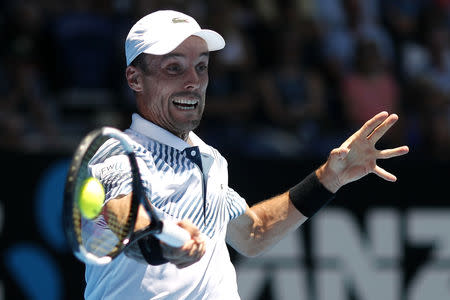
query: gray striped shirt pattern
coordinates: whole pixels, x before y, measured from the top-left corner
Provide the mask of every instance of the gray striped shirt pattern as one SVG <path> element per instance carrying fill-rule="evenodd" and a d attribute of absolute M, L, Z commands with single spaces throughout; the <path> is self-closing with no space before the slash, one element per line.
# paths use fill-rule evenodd
<path fill-rule="evenodd" d="M 196 225 L 202 233 L 212 238 L 216 232 L 221 230 L 230 220 L 244 213 L 247 206 L 245 200 L 228 186 L 226 170 L 226 160 L 214 149 L 210 147 L 211 152 L 206 156 L 212 157 L 213 161 L 206 177 L 202 172 L 201 168 L 190 159 L 184 152 L 151 139 L 131 130 L 126 130 L 135 142 L 133 146 L 137 158 L 144 187 L 148 198 L 163 216 L 180 220 L 188 219 Z M 104 144 L 91 161 L 92 168 L 94 176 L 100 179 L 105 187 L 107 199 L 111 199 L 121 194 L 128 194 L 131 190 L 131 180 L 126 156 L 122 155 L 117 142 L 110 140 Z"/>

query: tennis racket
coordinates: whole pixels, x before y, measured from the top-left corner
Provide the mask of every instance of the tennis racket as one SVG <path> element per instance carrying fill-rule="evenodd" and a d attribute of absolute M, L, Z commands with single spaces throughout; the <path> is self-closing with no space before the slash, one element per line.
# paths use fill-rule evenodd
<path fill-rule="evenodd" d="M 64 194 L 63 219 L 65 234 L 73 252 L 78 259 L 87 264 L 102 265 L 109 263 L 127 247 L 143 237 L 152 234 L 165 243 L 174 247 L 181 247 L 190 237 L 189 233 L 171 221 L 161 219 L 147 198 L 140 173 L 140 167 L 146 167 L 142 160 L 137 159 L 133 149 L 133 141 L 124 133 L 117 129 L 109 127 L 102 127 L 91 132 L 85 136 L 74 153 L 67 175 Z M 97 215 L 87 217 L 80 202 L 80 194 L 86 181 L 94 178 L 101 185 L 104 192 L 99 206 Z M 137 228 L 137 216 L 141 211 L 143 207 L 150 220 L 150 224 L 142 228 Z"/>

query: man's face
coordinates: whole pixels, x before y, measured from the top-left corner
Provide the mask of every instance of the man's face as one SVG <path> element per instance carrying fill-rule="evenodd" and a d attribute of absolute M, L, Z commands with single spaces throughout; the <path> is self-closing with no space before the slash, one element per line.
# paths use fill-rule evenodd
<path fill-rule="evenodd" d="M 160 56 L 148 55 L 146 58 L 148 73 L 142 73 L 142 91 L 137 93 L 137 103 L 139 113 L 145 118 L 166 129 L 181 138 L 186 140 L 188 133 L 194 129 L 199 125 L 204 110 L 206 90 L 208 83 L 208 70 L 209 54 L 206 42 L 202 39 L 196 36 L 192 36 L 187 39 L 174 50 L 168 54 Z"/>

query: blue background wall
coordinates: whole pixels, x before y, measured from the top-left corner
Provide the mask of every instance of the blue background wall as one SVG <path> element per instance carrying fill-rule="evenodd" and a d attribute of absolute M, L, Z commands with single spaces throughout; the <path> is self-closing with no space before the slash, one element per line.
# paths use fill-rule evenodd
<path fill-rule="evenodd" d="M 62 196 L 65 177 L 70 157 L 54 155 L 30 155 L 3 153 L 1 163 L 6 181 L 2 183 L 1 212 L 1 259 L 0 268 L 3 299 L 81 299 L 84 286 L 83 265 L 76 260 L 69 251 L 64 238 L 61 219 Z M 399 179 L 397 183 L 387 183 L 375 176 L 369 176 L 340 190 L 335 200 L 324 210 L 294 233 L 302 241 L 299 250 L 302 254 L 298 259 L 297 271 L 307 275 L 306 290 L 306 299 L 319 299 L 314 274 L 320 269 L 321 263 L 314 254 L 313 243 L 315 238 L 313 228 L 317 218 L 326 218 L 328 213 L 340 208 L 353 218 L 363 240 L 371 238 L 366 217 L 372 210 L 381 208 L 395 211 L 401 220 L 405 219 L 411 209 L 419 212 L 428 210 L 448 212 L 448 197 L 443 192 L 447 184 L 448 163 L 410 160 L 406 157 L 382 165 L 397 174 Z M 259 160 L 237 156 L 229 158 L 230 170 L 230 184 L 246 198 L 250 204 L 273 195 L 288 188 L 318 165 L 321 161 L 283 160 Z M 428 243 L 418 245 L 407 242 L 408 228 L 403 228 L 398 238 L 403 241 L 401 258 L 396 264 L 396 272 L 401 275 L 402 284 L 401 293 L 397 299 L 414 299 L 407 296 L 408 287 L 421 272 L 425 266 L 435 260 L 434 252 L 450 243 L 450 235 L 437 237 L 431 233 Z M 237 267 L 239 276 L 243 274 L 241 285 L 246 285 L 245 280 L 255 280 L 255 276 L 245 279 L 249 269 L 265 275 L 257 283 L 262 296 L 252 294 L 254 299 L 270 299 L 280 294 L 274 291 L 277 284 L 269 274 L 274 270 L 292 270 L 292 266 L 286 266 L 282 260 L 268 262 L 267 256 L 251 259 L 244 258 L 230 250 Z M 345 291 L 347 299 L 371 299 L 373 295 L 357 294 L 358 284 L 351 281 Z M 441 261 L 440 270 L 450 276 L 449 256 L 446 264 Z M 444 299 L 442 293 L 432 299 Z M 341 243 L 339 233 L 335 243 Z M 448 284 L 446 297 L 450 291 Z M 249 264 L 255 267 L 246 269 Z M 401 222 L 408 227 L 407 222 Z"/>

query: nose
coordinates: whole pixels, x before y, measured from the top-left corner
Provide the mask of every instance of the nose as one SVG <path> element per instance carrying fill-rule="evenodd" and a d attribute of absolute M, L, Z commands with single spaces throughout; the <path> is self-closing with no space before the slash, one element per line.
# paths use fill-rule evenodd
<path fill-rule="evenodd" d="M 197 90 L 200 86 L 200 79 L 199 75 L 195 69 L 196 68 L 189 68 L 185 73 L 186 77 L 185 84 L 185 89 L 190 90 Z"/>

